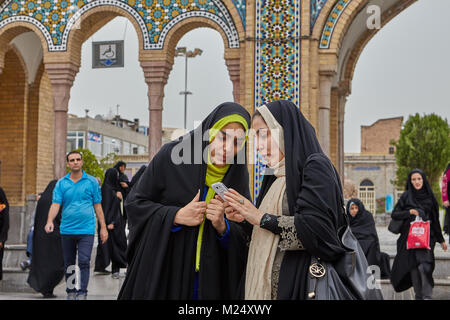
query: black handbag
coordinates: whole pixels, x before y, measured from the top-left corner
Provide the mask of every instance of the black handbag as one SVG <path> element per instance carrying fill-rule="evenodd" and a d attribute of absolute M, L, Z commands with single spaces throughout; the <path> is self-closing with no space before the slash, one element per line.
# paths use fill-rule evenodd
<path fill-rule="evenodd" d="M 343 245 L 347 250 L 342 257 L 333 263 L 322 261 L 318 258 L 312 257 L 308 275 L 308 289 L 307 300 L 383 300 L 382 292 L 374 283 L 375 279 L 369 269 L 368 263 L 364 253 L 358 241 L 351 231 L 350 224 L 344 205 L 343 200 L 341 195 L 339 205 L 348 225 L 338 230 L 338 235 Z M 335 182 L 339 183 L 335 175 Z"/>
<path fill-rule="evenodd" d="M 403 220 L 399 220 L 391 219 L 391 220 L 388 226 L 388 230 L 394 234 L 398 234 L 401 232 L 402 226 L 404 221 Z"/>

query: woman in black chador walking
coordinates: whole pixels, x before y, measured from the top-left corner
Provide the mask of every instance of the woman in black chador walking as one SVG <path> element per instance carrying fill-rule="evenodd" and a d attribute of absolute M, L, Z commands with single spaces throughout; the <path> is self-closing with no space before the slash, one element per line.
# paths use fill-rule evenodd
<path fill-rule="evenodd" d="M 107 266 L 112 262 L 112 278 L 119 278 L 120 268 L 126 268 L 126 257 L 127 241 L 125 231 L 125 223 L 121 211 L 120 203 L 121 199 L 118 197 L 119 173 L 116 169 L 110 168 L 105 173 L 105 178 L 101 188 L 102 198 L 102 206 L 109 235 L 107 242 L 103 244 L 99 240 L 98 245 L 94 271 L 99 272 L 104 272 Z"/>
<path fill-rule="evenodd" d="M 59 228 L 61 217 L 61 212 L 59 212 L 54 221 L 54 231 L 51 233 L 46 233 L 44 228 L 47 222 L 48 214 L 52 201 L 53 191 L 58 180 L 52 180 L 47 186 L 37 203 L 34 223 L 33 244 L 33 255 L 31 261 L 30 272 L 27 281 L 30 286 L 36 291 L 41 293 L 46 298 L 52 298 L 56 297 L 53 293 L 54 288 L 60 283 L 64 276 L 64 262 L 62 250 L 61 239 Z"/>
<path fill-rule="evenodd" d="M 415 298 L 419 300 L 432 298 L 432 289 L 434 286 L 434 281 L 432 275 L 435 265 L 434 249 L 436 242 L 440 243 L 445 252 L 447 247 L 442 234 L 439 218 L 439 207 L 425 174 L 421 169 L 415 169 L 410 172 L 406 185 L 406 191 L 402 194 L 391 215 L 392 219 L 403 221 L 401 229 L 400 235 L 397 241 L 397 254 L 394 261 L 391 274 L 391 282 L 396 292 L 400 292 L 408 289 L 413 285 L 415 293 Z M 416 217 L 420 217 L 424 221 L 430 221 L 430 249 L 407 249 L 407 241 L 411 222 L 415 221 Z"/>

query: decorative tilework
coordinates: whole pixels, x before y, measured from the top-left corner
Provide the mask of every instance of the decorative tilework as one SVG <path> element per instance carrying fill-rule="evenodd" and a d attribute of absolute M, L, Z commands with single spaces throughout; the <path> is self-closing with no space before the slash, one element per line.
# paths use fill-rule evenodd
<path fill-rule="evenodd" d="M 256 151 L 256 147 L 254 151 L 254 152 L 256 160 L 255 162 L 254 169 L 254 177 L 253 198 L 253 204 L 255 205 L 261 189 L 262 183 L 264 176 L 264 171 L 266 167 L 260 154 Z"/>
<path fill-rule="evenodd" d="M 255 108 L 273 100 L 283 99 L 290 100 L 299 106 L 300 102 L 300 0 L 274 0 L 268 1 L 256 0 L 256 26 L 255 31 L 256 35 L 255 52 Z"/>
<path fill-rule="evenodd" d="M 321 49 L 328 49 L 330 46 L 330 41 L 336 25 L 340 17 L 345 9 L 352 0 L 339 0 L 334 7 L 328 17 L 321 36 L 319 47 Z"/>
<path fill-rule="evenodd" d="M 313 29 L 319 15 L 322 9 L 328 0 L 311 0 L 310 17 L 310 23 L 311 27 L 310 29 L 312 34 Z"/>
<path fill-rule="evenodd" d="M 243 25 L 245 30 L 246 24 L 246 0 L 233 0 L 233 2 L 239 14 Z"/>
<path fill-rule="evenodd" d="M 281 99 L 290 100 L 298 106 L 300 106 L 300 59 L 301 61 L 300 40 L 301 14 L 300 7 L 301 0 L 255 0 L 255 7 L 255 94 L 254 109 L 268 102 Z M 254 200 L 258 194 L 262 180 L 262 171 L 264 167 L 255 150 L 255 171 L 253 185 Z"/>
<path fill-rule="evenodd" d="M 144 39 L 144 50 L 159 49 L 163 47 L 166 35 L 175 24 L 190 17 L 205 17 L 217 23 L 223 30 L 227 37 L 229 48 L 239 48 L 239 40 L 235 25 L 231 16 L 222 1 L 218 0 L 6 0 L 0 8 L 0 28 L 12 22 L 21 21 L 32 23 L 41 30 L 47 41 L 50 51 L 65 51 L 69 33 L 76 25 L 83 13 L 91 9 L 102 6 L 113 6 L 121 8 L 134 17 L 140 28 Z"/>

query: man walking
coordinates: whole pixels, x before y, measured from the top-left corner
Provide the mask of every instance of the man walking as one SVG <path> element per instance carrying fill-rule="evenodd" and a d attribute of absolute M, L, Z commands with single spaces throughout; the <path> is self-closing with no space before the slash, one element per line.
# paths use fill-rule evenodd
<path fill-rule="evenodd" d="M 65 269 L 66 283 L 67 287 L 66 291 L 68 300 L 86 300 L 90 268 L 90 259 L 94 241 L 95 231 L 95 215 L 96 213 L 100 227 L 100 238 L 102 243 L 105 243 L 108 237 L 108 233 L 101 205 L 101 193 L 97 180 L 93 177 L 87 174 L 82 170 L 83 162 L 81 153 L 72 150 L 66 157 L 67 163 L 70 169 L 69 173 L 58 181 L 54 189 L 52 203 L 49 212 L 45 231 L 49 233 L 53 232 L 54 228 L 53 222 L 58 213 L 61 205 L 62 207 L 62 213 L 60 229 Z M 80 271 L 80 287 L 78 291 L 72 282 L 74 278 L 73 274 L 76 270 L 76 257 L 78 251 L 78 267 Z"/>

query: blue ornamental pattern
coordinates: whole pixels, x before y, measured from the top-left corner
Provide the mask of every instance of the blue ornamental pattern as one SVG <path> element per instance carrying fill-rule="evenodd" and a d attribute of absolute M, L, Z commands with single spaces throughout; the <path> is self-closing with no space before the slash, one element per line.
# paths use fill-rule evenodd
<path fill-rule="evenodd" d="M 311 28 L 310 29 L 312 34 L 313 29 L 319 15 L 322 9 L 325 5 L 328 0 L 311 0 L 310 17 L 310 24 Z"/>
<path fill-rule="evenodd" d="M 246 0 L 233 0 L 233 2 L 238 12 L 245 30 L 246 26 Z"/>
<path fill-rule="evenodd" d="M 224 4 L 219 0 L 7 0 L 0 6 L 0 28 L 10 23 L 18 21 L 31 23 L 39 28 L 47 40 L 49 51 L 65 51 L 70 30 L 76 28 L 82 14 L 93 8 L 104 6 L 114 6 L 124 10 L 134 17 L 140 28 L 144 39 L 144 49 L 162 49 L 166 35 L 175 24 L 190 17 L 202 17 L 210 19 L 217 23 L 224 31 L 228 39 L 228 47 L 233 48 L 239 48 L 239 41 L 237 31 L 231 16 Z"/>

